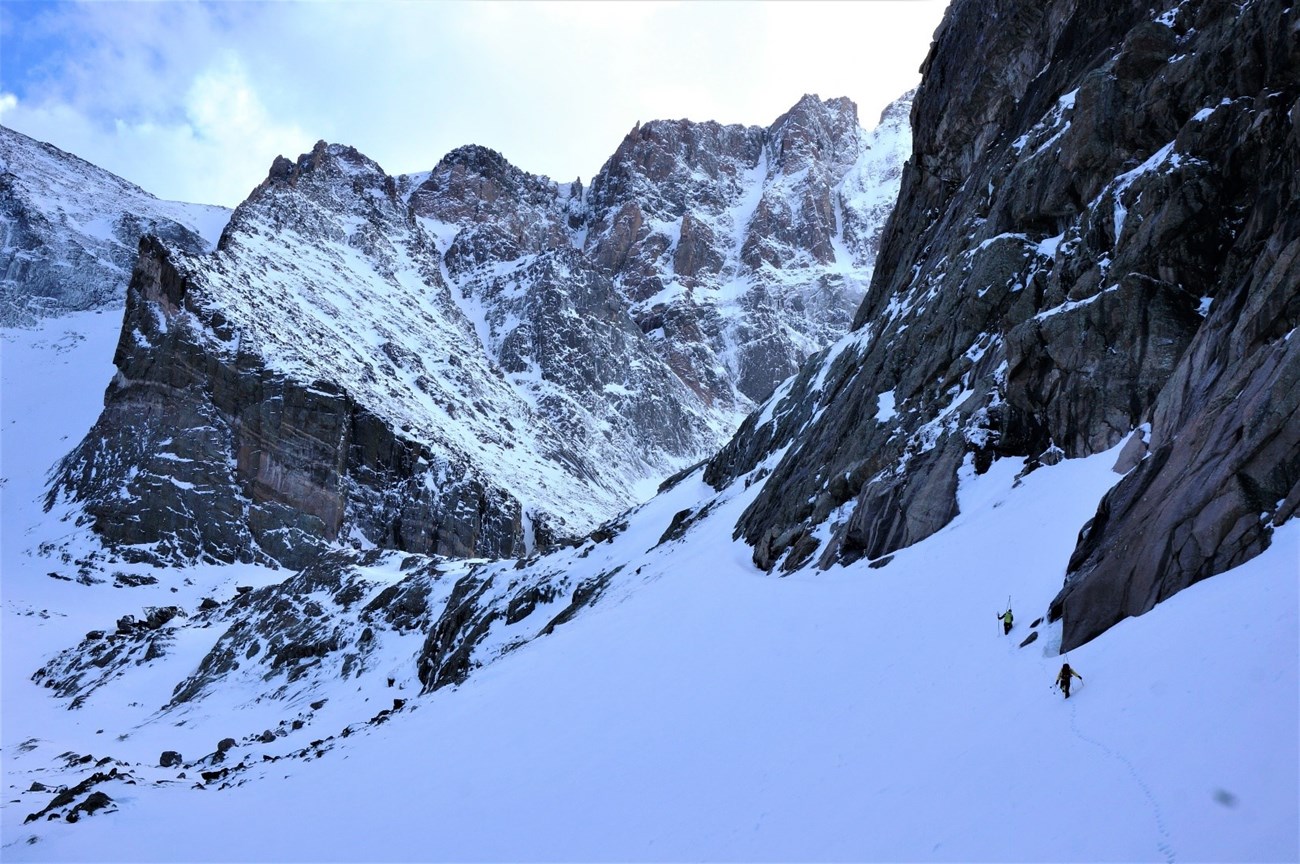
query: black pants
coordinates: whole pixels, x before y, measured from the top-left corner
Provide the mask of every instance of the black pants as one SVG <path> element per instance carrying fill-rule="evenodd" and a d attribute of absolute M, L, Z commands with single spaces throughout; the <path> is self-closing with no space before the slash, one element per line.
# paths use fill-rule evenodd
<path fill-rule="evenodd" d="M 1013 626 L 1011 622 L 1003 621 L 1004 629 L 1004 635 L 1008 635 Z"/>
<path fill-rule="evenodd" d="M 1071 681 L 1069 677 L 1059 682 L 1061 688 L 1065 698 L 1068 699 L 1070 692 Z"/>

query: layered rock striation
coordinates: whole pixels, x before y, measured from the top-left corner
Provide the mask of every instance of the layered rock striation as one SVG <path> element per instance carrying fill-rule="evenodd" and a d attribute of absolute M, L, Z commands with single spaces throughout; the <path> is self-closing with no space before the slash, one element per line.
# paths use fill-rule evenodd
<path fill-rule="evenodd" d="M 1004 0 L 965 0 L 950 7 L 924 68 L 912 115 L 915 137 L 898 204 L 885 232 L 872 284 L 848 335 L 786 383 L 708 467 L 715 486 L 756 471 L 771 475 L 737 527 L 764 569 L 882 558 L 935 532 L 954 518 L 959 472 L 984 470 L 993 458 L 1024 457 L 1028 466 L 1101 452 L 1134 435 L 1124 477 L 1082 534 L 1052 615 L 1063 617 L 1066 650 L 1193 582 L 1238 564 L 1266 547 L 1272 526 L 1295 515 L 1300 477 L 1296 329 L 1300 319 L 1295 204 L 1300 35 L 1295 11 L 1281 3 L 1160 5 L 1156 10 L 1084 0 L 1026 4 Z"/>

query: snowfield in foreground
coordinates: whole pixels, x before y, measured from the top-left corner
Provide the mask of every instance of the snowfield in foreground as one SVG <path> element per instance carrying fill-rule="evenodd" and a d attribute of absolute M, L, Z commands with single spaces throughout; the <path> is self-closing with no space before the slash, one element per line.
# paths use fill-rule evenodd
<path fill-rule="evenodd" d="M 602 599 L 571 622 L 476 671 L 465 684 L 419 697 L 410 655 L 391 657 L 396 683 L 346 680 L 290 705 L 227 687 L 185 713 L 183 728 L 155 712 L 169 694 L 149 669 L 109 684 L 76 712 L 32 683 L 29 676 L 55 652 L 147 605 L 196 605 L 200 597 L 282 580 L 288 572 L 236 566 L 153 572 L 159 584 L 127 589 L 48 577 L 50 571 L 77 572 L 30 553 L 38 542 L 77 531 L 37 504 L 45 471 L 89 426 L 107 378 L 116 322 L 93 314 L 47 323 L 42 331 L 3 334 L 3 856 L 5 861 L 754 860 L 1296 860 L 1299 831 L 1300 524 L 1280 528 L 1269 551 L 1236 570 L 1198 584 L 1070 654 L 1083 679 L 1068 702 L 1050 688 L 1058 668 L 1059 625 L 1039 624 L 1035 643 L 1018 647 L 1057 590 L 1079 528 L 1114 481 L 1114 452 L 1038 470 L 1017 482 L 1018 462 L 1001 461 L 982 477 L 962 476 L 959 518 L 877 570 L 863 564 L 778 578 L 754 569 L 748 548 L 730 539 L 736 518 L 762 484 L 725 496 L 679 540 L 656 545 L 675 514 L 716 497 L 695 475 L 638 509 L 615 539 L 560 559 L 576 578 L 625 564 Z M 260 745 L 242 745 L 231 757 L 256 764 L 237 788 L 199 790 L 156 765 L 165 748 L 197 755 L 220 740 L 301 713 L 312 699 L 328 698 L 296 746 L 386 707 L 394 694 L 409 701 L 386 722 L 337 740 L 322 758 L 261 763 Z M 53 796 L 28 790 L 33 782 L 76 782 L 58 755 L 70 751 L 123 760 L 143 782 L 103 784 L 117 809 L 71 823 L 22 820 Z M 1017 616 L 1010 638 L 996 620 L 1009 594 Z M 203 648 L 179 645 L 164 663 L 196 662 Z"/>

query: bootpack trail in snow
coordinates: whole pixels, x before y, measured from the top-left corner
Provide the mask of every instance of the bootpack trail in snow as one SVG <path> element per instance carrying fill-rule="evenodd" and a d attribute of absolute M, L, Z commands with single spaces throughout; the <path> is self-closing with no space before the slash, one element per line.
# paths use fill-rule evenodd
<path fill-rule="evenodd" d="M 1105 754 L 1121 763 L 1138 786 L 1151 806 L 1158 834 L 1156 847 L 1168 864 L 1175 864 L 1176 856 L 1166 824 L 1161 807 L 1148 785 L 1131 761 L 1123 754 L 1113 749 L 1102 742 L 1082 732 L 1077 726 L 1077 710 L 1078 704 L 1077 700 L 1069 704 L 1070 714 L 1070 728 L 1076 738 L 1099 749 Z M 1079 691 L 1085 688 L 1085 680 L 1079 679 Z"/>

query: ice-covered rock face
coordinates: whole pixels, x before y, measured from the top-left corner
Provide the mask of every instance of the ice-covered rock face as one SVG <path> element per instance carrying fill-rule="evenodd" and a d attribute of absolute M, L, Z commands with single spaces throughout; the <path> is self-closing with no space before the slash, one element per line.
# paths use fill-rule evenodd
<path fill-rule="evenodd" d="M 193 252 L 210 251 L 230 213 L 227 208 L 159 200 L 136 186 L 74 156 L 0 126 L 0 326 L 29 326 L 39 319 L 71 311 L 104 308 L 120 308 L 142 233 L 156 234 L 175 247 Z"/>
<path fill-rule="evenodd" d="M 720 485 L 749 472 L 781 448 L 789 448 L 739 525 L 760 566 L 786 568 L 886 556 L 937 531 L 956 515 L 959 470 L 983 471 L 994 457 L 1026 457 L 1027 465 L 1104 451 L 1136 431 L 1122 481 L 1084 532 L 1052 614 L 1064 616 L 1067 650 L 1189 584 L 1242 562 L 1268 545 L 1271 529 L 1300 507 L 1300 341 L 1292 338 L 1300 318 L 1300 223 L 1294 201 L 1300 85 L 1296 10 L 1279 1 L 1232 6 L 1164 2 L 1157 9 L 1089 0 L 1024 3 L 1013 0 L 966 0 L 952 5 L 931 52 L 914 106 L 915 145 L 854 331 L 784 386 L 709 466 L 710 481 Z"/>

